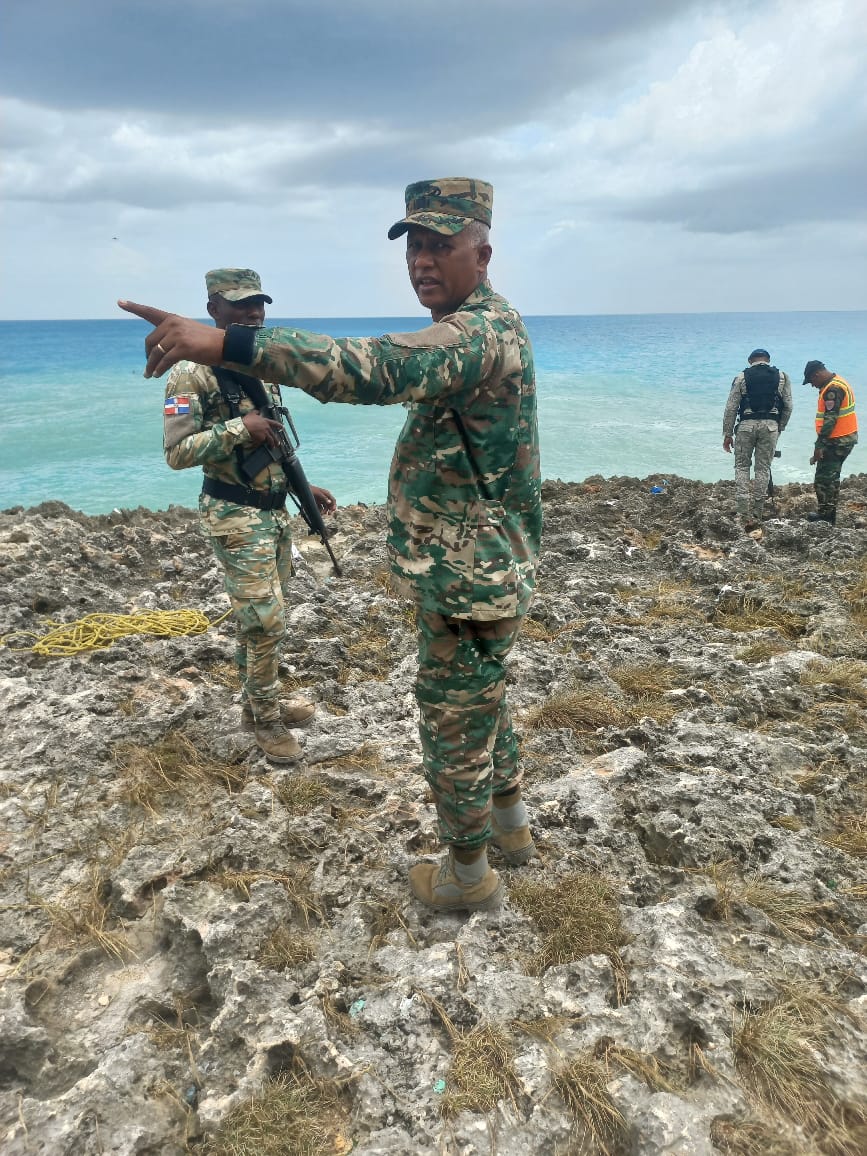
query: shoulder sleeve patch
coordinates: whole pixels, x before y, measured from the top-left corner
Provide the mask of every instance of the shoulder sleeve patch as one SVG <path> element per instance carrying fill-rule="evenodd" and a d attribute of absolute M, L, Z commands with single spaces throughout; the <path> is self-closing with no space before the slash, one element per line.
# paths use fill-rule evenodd
<path fill-rule="evenodd" d="M 828 389 L 824 396 L 825 412 L 833 412 L 840 407 L 841 396 L 838 390 L 832 389 Z"/>
<path fill-rule="evenodd" d="M 182 394 L 174 394 L 166 397 L 164 401 L 164 447 L 168 449 L 173 447 L 189 435 L 198 431 L 198 423 L 194 408 L 192 395 Z"/>

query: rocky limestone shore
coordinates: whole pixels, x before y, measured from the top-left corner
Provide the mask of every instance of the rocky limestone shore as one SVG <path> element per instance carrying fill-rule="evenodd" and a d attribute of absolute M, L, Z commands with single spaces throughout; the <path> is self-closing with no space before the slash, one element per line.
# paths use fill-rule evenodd
<path fill-rule="evenodd" d="M 123 635 L 101 649 L 48 658 L 31 649 L 38 635 L 94 613 L 137 616 L 189 610 L 215 623 L 228 609 L 217 567 L 189 509 L 85 517 L 58 502 L 0 513 L 0 708 L 3 730 L 0 812 L 0 1150 L 7 1156 L 333 1153 L 532 1156 L 592 1152 L 641 1156 L 848 1154 L 867 1152 L 867 655 L 867 474 L 845 478 L 837 528 L 803 520 L 815 503 L 809 486 L 782 487 L 762 533 L 747 537 L 735 524 L 733 484 L 623 478 L 544 484 L 546 531 L 537 598 L 510 664 L 510 687 L 540 859 L 511 871 L 491 853 L 510 890 L 501 913 L 437 916 L 409 898 L 407 867 L 436 848 L 435 815 L 421 772 L 412 689 L 415 645 L 411 614 L 389 585 L 382 508 L 353 506 L 337 511 L 333 544 L 345 574 L 337 580 L 317 539 L 299 536 L 283 670 L 287 694 L 298 687 L 318 703 L 297 767 L 269 766 L 241 726 L 230 620 L 180 636 Z"/>

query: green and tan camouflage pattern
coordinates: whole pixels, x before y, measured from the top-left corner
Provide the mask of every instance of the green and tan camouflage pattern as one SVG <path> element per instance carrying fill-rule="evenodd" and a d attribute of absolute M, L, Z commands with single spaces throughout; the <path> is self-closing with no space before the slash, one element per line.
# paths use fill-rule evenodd
<path fill-rule="evenodd" d="M 243 423 L 243 416 L 255 408 L 251 400 L 244 395 L 239 406 L 239 416 L 233 418 L 211 368 L 182 360 L 172 370 L 167 380 L 165 397 L 189 397 L 190 413 L 164 416 L 164 451 L 167 463 L 175 471 L 201 465 L 206 476 L 234 485 L 244 485 L 266 493 L 285 492 L 287 484 L 282 467 L 276 462 L 270 464 L 250 482 L 240 473 L 236 452 L 238 447 L 248 453 L 252 448 L 251 438 Z M 221 534 L 243 530 L 257 524 L 255 508 L 237 505 L 201 494 L 199 508 L 207 532 Z M 271 400 L 276 405 L 280 404 L 278 389 L 265 385 Z"/>
<path fill-rule="evenodd" d="M 453 314 L 418 332 L 374 338 L 333 338 L 293 328 L 261 329 L 252 368 L 262 379 L 297 387 L 321 401 L 373 405 L 407 403 L 407 418 L 396 445 L 389 476 L 388 543 L 392 568 L 400 587 L 421 608 L 459 619 L 490 620 L 524 615 L 532 598 L 541 535 L 542 513 L 534 369 L 531 343 L 519 314 L 484 281 Z M 483 497 L 451 411 L 461 413 L 476 464 L 490 497 Z M 251 367 L 232 366 L 249 374 Z"/>
<path fill-rule="evenodd" d="M 285 512 L 251 510 L 251 524 L 245 529 L 224 534 L 210 535 L 214 553 L 224 572 L 224 586 L 232 604 L 236 627 L 235 659 L 244 700 L 249 702 L 257 721 L 279 721 L 280 684 L 278 675 L 280 647 L 285 635 L 285 587 L 292 574 L 292 541 Z"/>
<path fill-rule="evenodd" d="M 244 695 L 261 721 L 278 717 L 278 668 L 280 645 L 285 635 L 285 584 L 292 572 L 290 522 L 285 510 L 264 511 L 201 494 L 199 498 L 200 525 L 224 571 L 224 585 L 233 607 L 236 623 L 235 659 Z M 240 416 L 233 418 L 211 368 L 182 360 L 172 370 L 166 385 L 166 398 L 188 397 L 190 413 L 164 416 L 164 450 L 167 463 L 176 470 L 202 466 L 205 475 L 233 485 L 248 485 L 265 492 L 283 492 L 286 488 L 285 474 L 278 463 L 269 464 L 250 484 L 239 471 L 236 448 L 251 449 L 251 438 L 243 424 L 243 414 L 255 408 L 249 398 L 243 397 L 239 406 Z M 280 403 L 277 389 L 266 385 L 272 401 Z"/>
<path fill-rule="evenodd" d="M 469 850 L 485 845 L 490 837 L 491 798 L 521 784 L 518 749 L 505 692 L 505 660 L 520 632 L 520 618 L 478 622 L 448 619 L 436 613 L 419 612 L 418 616 L 419 668 L 415 687 L 425 776 L 436 803 L 440 841 Z"/>
<path fill-rule="evenodd" d="M 263 292 L 259 275 L 251 269 L 223 267 L 208 271 L 205 276 L 206 289 L 209 296 L 216 294 L 229 301 L 238 301 L 261 295 L 267 303 L 272 303 L 272 298 Z"/>
<path fill-rule="evenodd" d="M 814 487 L 817 499 L 817 513 L 823 517 L 833 516 L 836 511 L 839 495 L 842 466 L 857 442 L 859 436 L 855 433 L 831 440 L 822 447 L 822 457 L 816 463 L 814 482 Z"/>
<path fill-rule="evenodd" d="M 492 218 L 493 188 L 488 182 L 470 178 L 456 178 L 452 177 L 416 182 L 407 186 L 405 193 L 406 215 L 389 229 L 388 238 L 394 239 L 407 231 L 409 225 L 416 225 L 443 234 L 456 234 L 462 231 L 471 220 L 477 220 L 490 227 Z"/>

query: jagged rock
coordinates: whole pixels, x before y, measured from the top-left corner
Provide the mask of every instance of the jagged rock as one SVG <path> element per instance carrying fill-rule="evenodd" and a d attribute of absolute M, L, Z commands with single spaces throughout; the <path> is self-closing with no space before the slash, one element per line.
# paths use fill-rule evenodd
<path fill-rule="evenodd" d="M 299 536 L 281 675 L 318 704 L 297 767 L 270 767 L 241 723 L 232 675 L 233 630 L 218 568 L 190 510 L 119 510 L 92 519 L 57 502 L 0 512 L 0 709 L 5 730 L 0 809 L 0 1148 L 11 1155 L 180 1154 L 213 1134 L 275 1075 L 290 1069 L 337 1081 L 346 1114 L 341 1134 L 359 1156 L 397 1153 L 536 1156 L 581 1148 L 582 1124 L 556 1088 L 557 1072 L 579 1057 L 593 1064 L 624 1124 L 618 1148 L 638 1156 L 711 1156 L 714 1121 L 761 1117 L 771 1136 L 793 1129 L 759 1098 L 736 1054 L 735 1025 L 801 990 L 804 1010 L 834 1021 L 817 1046 L 829 1091 L 854 1126 L 867 1105 L 867 900 L 864 871 L 867 476 L 844 479 L 838 527 L 805 523 L 809 487 L 781 486 L 761 536 L 744 537 L 733 519 L 733 487 L 668 478 L 663 495 L 649 492 L 658 479 L 592 478 L 581 484 L 544 482 L 546 536 L 537 596 L 510 662 L 509 684 L 540 858 L 513 872 L 491 851 L 510 891 L 502 911 L 460 919 L 417 907 L 405 885 L 408 866 L 437 849 L 436 817 L 422 773 L 413 694 L 415 639 L 412 618 L 388 586 L 383 509 L 358 505 L 338 511 L 332 543 L 346 573 L 337 580 L 318 540 Z M 539 964 L 553 928 L 543 924 L 519 882 L 554 890 L 575 877 L 604 878 L 621 924 L 616 948 L 575 942 L 566 957 Z M 28 649 L 53 621 L 190 607 L 217 625 L 198 635 L 120 637 L 105 649 L 46 659 Z M 455 1050 L 480 1027 L 497 1028 L 511 1058 L 512 1090 L 489 1109 L 453 1101 Z M 656 1063 L 662 1082 L 639 1078 Z"/>

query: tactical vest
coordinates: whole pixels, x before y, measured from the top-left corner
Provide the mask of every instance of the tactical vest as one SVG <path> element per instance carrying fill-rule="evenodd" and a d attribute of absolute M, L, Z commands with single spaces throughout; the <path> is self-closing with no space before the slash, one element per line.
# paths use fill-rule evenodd
<path fill-rule="evenodd" d="M 833 439 L 858 432 L 854 393 L 849 383 L 839 376 L 835 376 L 820 392 L 818 402 L 815 424 L 817 434 L 821 434 L 826 414 L 824 402 L 826 392 L 831 388 L 844 392 L 843 403 L 837 411 L 837 420 L 829 437 Z"/>
<path fill-rule="evenodd" d="M 781 403 L 780 391 L 780 370 L 762 361 L 743 370 L 746 392 L 739 405 L 739 416 L 741 420 L 779 420 Z"/>

